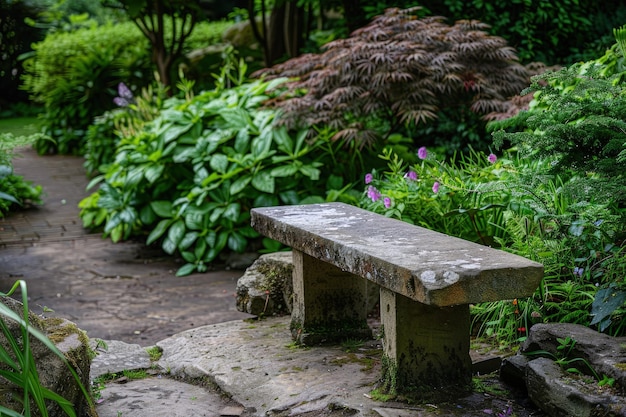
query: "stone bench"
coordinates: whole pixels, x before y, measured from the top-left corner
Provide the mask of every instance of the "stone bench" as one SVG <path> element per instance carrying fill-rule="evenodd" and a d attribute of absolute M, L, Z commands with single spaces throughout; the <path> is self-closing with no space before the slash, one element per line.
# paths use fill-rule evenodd
<path fill-rule="evenodd" d="M 469 304 L 531 296 L 543 278 L 543 265 L 522 257 L 436 232 L 341 203 L 258 208 L 251 210 L 251 224 L 255 230 L 292 248 L 294 269 L 293 276 L 294 296 L 290 330 L 295 340 L 307 344 L 364 336 L 370 332 L 366 322 L 368 282 L 380 286 L 380 309 L 383 338 L 383 387 L 389 392 L 408 391 L 416 388 L 467 387 L 471 380 Z"/>

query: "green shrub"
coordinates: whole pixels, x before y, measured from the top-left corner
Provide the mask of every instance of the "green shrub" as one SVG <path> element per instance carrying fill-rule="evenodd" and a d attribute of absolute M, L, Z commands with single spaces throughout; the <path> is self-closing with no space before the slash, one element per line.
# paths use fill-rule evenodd
<path fill-rule="evenodd" d="M 121 105 L 116 109 L 105 112 L 102 116 L 96 117 L 93 123 L 88 129 L 86 137 L 86 149 L 84 166 L 88 174 L 105 173 L 109 164 L 113 162 L 115 155 L 115 149 L 121 138 L 137 134 L 143 127 L 145 123 L 155 118 L 163 106 L 163 102 L 166 97 L 166 91 L 159 84 L 156 89 L 149 87 L 142 89 L 141 95 L 135 97 L 131 95 L 125 98 L 119 96 L 113 99 Z M 130 91 L 122 82 L 117 90 L 123 90 L 127 96 Z"/>
<path fill-rule="evenodd" d="M 452 21 L 463 19 L 477 19 L 492 26 L 491 33 L 506 38 L 509 44 L 516 48 L 523 62 L 539 61 L 551 64 L 571 64 L 585 57 L 590 49 L 595 56 L 612 44 L 611 33 L 613 27 L 623 24 L 626 16 L 626 5 L 623 1 L 615 2 L 599 2 L 595 0 L 555 0 L 551 1 L 537 0 L 496 0 L 492 1 L 476 0 L 421 0 L 417 3 L 429 10 L 432 14 L 445 16 Z"/>
<path fill-rule="evenodd" d="M 418 153 L 422 159 L 421 163 L 408 165 L 388 151 L 381 156 L 389 164 L 386 172 L 376 170 L 366 175 L 366 189 L 361 198 L 361 206 L 372 211 L 454 236 L 503 249 L 540 262 L 544 265 L 545 277 L 535 294 L 530 298 L 481 304 L 472 308 L 475 332 L 480 336 L 493 337 L 505 347 L 524 337 L 533 323 L 547 321 L 580 323 L 616 335 L 623 335 L 626 331 L 621 319 L 625 311 L 621 291 L 626 289 L 623 272 L 626 267 L 626 258 L 619 246 L 623 225 L 620 207 L 607 201 L 587 200 L 585 194 L 566 191 L 580 179 L 574 174 L 546 175 L 551 161 L 537 158 L 527 159 L 515 152 L 508 152 L 501 156 L 472 153 L 455 161 L 439 162 L 423 147 Z M 605 288 L 614 288 L 610 293 L 601 292 Z"/>
<path fill-rule="evenodd" d="M 28 91 L 33 101 L 43 104 L 46 108 L 43 117 L 46 134 L 53 138 L 54 142 L 40 141 L 35 144 L 39 154 L 54 152 L 80 154 L 85 153 L 85 135 L 94 118 L 115 107 L 113 102 L 119 82 L 124 82 L 135 92 L 154 81 L 149 44 L 135 25 L 129 22 L 119 24 L 80 29 L 70 33 L 51 33 L 43 41 L 33 45 L 35 55 L 25 61 L 24 89 Z M 219 42 L 221 31 L 228 23 L 198 24 L 186 44 L 186 51 Z"/>
<path fill-rule="evenodd" d="M 12 163 L 13 152 L 15 147 L 29 144 L 42 135 L 37 135 L 16 137 L 10 133 L 0 134 L 0 218 L 4 217 L 8 212 L 13 210 L 18 207 L 22 207 L 28 204 L 41 204 L 42 187 L 39 185 L 33 185 L 31 181 L 26 181 L 22 176 L 14 175 Z"/>
<path fill-rule="evenodd" d="M 81 216 L 86 227 L 104 226 L 104 233 L 116 241 L 127 238 L 134 234 L 147 235 L 147 243 L 159 242 L 168 254 L 179 253 L 187 262 L 178 270 L 178 275 L 188 274 L 196 270 L 202 272 L 224 250 L 245 251 L 258 236 L 249 223 L 249 211 L 251 207 L 319 201 L 323 201 L 326 184 L 319 180 L 321 163 L 314 151 L 322 146 L 322 141 L 313 146 L 307 145 L 305 130 L 291 134 L 285 129 L 274 127 L 275 111 L 259 109 L 261 102 L 267 98 L 265 91 L 284 81 L 245 83 L 230 89 L 219 88 L 186 100 L 171 98 L 165 101 L 160 115 L 135 134 L 122 138 L 117 146 L 115 159 L 104 175 L 93 182 L 101 182 L 99 190 L 81 202 Z M 331 183 L 341 189 L 343 182 L 332 179 Z"/>

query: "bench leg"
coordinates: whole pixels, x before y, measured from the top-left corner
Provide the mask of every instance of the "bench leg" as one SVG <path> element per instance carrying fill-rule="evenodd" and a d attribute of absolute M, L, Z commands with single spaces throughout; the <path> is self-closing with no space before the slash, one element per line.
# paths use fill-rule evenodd
<path fill-rule="evenodd" d="M 383 390 L 394 395 L 401 392 L 413 392 L 418 394 L 442 387 L 466 389 L 471 382 L 471 360 L 469 355 L 470 327 L 469 305 L 439 308 L 420 303 L 381 287 L 380 296 L 381 321 L 384 335 L 383 368 Z"/>
<path fill-rule="evenodd" d="M 293 249 L 293 307 L 291 317 L 291 328 L 293 339 L 302 344 L 317 344 L 357 338 L 361 339 L 371 337 L 371 331 L 367 325 L 367 280 L 352 274 L 343 271 L 332 265 Z"/>

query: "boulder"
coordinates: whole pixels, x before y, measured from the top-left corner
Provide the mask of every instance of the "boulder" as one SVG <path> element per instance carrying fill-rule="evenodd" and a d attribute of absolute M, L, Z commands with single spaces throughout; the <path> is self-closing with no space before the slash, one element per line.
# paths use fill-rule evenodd
<path fill-rule="evenodd" d="M 74 377 L 64 362 L 47 347 L 35 337 L 30 337 L 30 345 L 41 384 L 74 404 L 77 416 L 97 416 L 96 412 L 88 403 Z M 65 356 L 78 375 L 84 387 L 89 391 L 91 358 L 87 335 L 70 321 L 60 318 L 42 318 L 29 311 L 31 325 L 44 333 Z M 17 322 L 3 317 L 9 331 L 16 340 L 21 341 L 22 337 L 21 328 Z M 20 302 L 8 297 L 3 297 L 2 302 L 22 317 L 23 306 Z M 1 396 L 0 405 L 17 410 L 21 410 L 21 405 L 8 396 Z M 50 402 L 48 408 L 49 417 L 67 416 L 56 403 Z M 2 391 L 17 389 L 12 384 L 5 380 L 1 380 Z M 0 344 L 12 352 L 8 345 L 8 341 L 4 334 L 0 332 Z M 0 364 L 5 370 L 6 365 Z M 32 415 L 39 415 L 36 411 Z"/>
<path fill-rule="evenodd" d="M 292 277 L 293 265 L 291 252 L 277 252 L 269 254 L 262 255 L 247 269 L 242 277 L 238 280 L 236 290 L 236 304 L 239 311 L 259 316 L 261 315 L 268 316 L 282 314 L 290 314 L 292 306 L 292 298 L 293 290 Z"/>
<path fill-rule="evenodd" d="M 532 402 L 551 416 L 572 416 L 576 417 L 599 416 L 626 416 L 626 338 L 615 338 L 581 325 L 560 323 L 553 324 L 538 324 L 532 327 L 528 337 L 517 355 L 504 360 L 500 372 L 502 380 L 512 383 L 524 383 Z M 596 380 L 594 374 L 598 376 L 603 382 Z M 567 371 L 576 368 L 575 372 Z M 611 384 L 605 382 L 612 380 Z"/>

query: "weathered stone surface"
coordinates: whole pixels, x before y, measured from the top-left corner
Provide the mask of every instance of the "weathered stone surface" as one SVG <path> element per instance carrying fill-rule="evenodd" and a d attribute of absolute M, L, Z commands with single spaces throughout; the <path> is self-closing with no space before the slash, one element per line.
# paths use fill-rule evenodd
<path fill-rule="evenodd" d="M 553 324 L 538 324 L 532 327 L 528 338 L 522 346 L 518 354 L 504 360 L 501 370 L 501 379 L 509 383 L 518 385 L 522 383 L 526 386 L 530 399 L 550 416 L 626 416 L 626 391 L 623 383 L 626 372 L 626 338 L 614 338 L 580 325 L 555 323 Z M 590 365 L 600 378 L 609 377 L 615 380 L 613 386 L 602 386 L 591 376 Z M 583 376 L 566 372 L 555 360 L 563 360 L 563 366 L 569 368 L 577 367 Z M 562 342 L 568 339 L 572 340 L 566 348 Z"/>
<path fill-rule="evenodd" d="M 615 379 L 616 386 L 621 392 L 626 392 L 626 337 L 615 338 L 581 325 L 562 323 L 553 323 L 549 324 L 537 324 L 532 327 L 528 338 L 521 348 L 522 354 L 541 350 L 549 352 L 557 357 L 563 356 L 563 349 L 559 349 L 560 344 L 559 339 L 563 340 L 569 338 L 575 342 L 569 356 L 580 358 L 591 365 L 599 376 L 605 375 Z M 583 361 L 571 364 L 580 368 L 581 372 L 588 373 Z"/>
<path fill-rule="evenodd" d="M 109 373 L 117 373 L 125 370 L 146 369 L 151 366 L 151 361 L 146 349 L 137 344 L 130 344 L 120 341 L 105 341 L 107 349 L 100 348 L 95 340 L 90 340 L 91 347 L 97 354 L 92 361 L 91 370 L 91 378 L 94 379 L 102 375 Z"/>
<path fill-rule="evenodd" d="M 293 301 L 292 296 L 293 290 L 292 275 L 293 271 L 292 252 L 279 252 L 263 255 L 256 260 L 245 272 L 243 276 L 238 280 L 236 290 L 236 303 L 238 311 L 256 315 L 262 315 L 289 314 L 292 309 Z"/>
<path fill-rule="evenodd" d="M 537 358 L 528 363 L 526 375 L 528 392 L 531 399 L 534 403 L 549 415 L 555 417 L 621 416 L 626 416 L 625 399 L 601 392 L 596 383 L 586 383 L 578 378 L 574 378 L 561 369 L 555 362 L 547 358 Z"/>
<path fill-rule="evenodd" d="M 66 399 L 73 403 L 78 416 L 96 416 L 95 410 L 90 408 L 80 388 L 71 372 L 63 361 L 36 338 L 30 337 L 30 345 L 41 384 Z M 60 318 L 48 319 L 42 318 L 31 312 L 29 320 L 32 326 L 42 331 L 56 346 L 64 355 L 78 375 L 84 387 L 88 389 L 90 380 L 90 360 L 88 341 L 86 334 L 76 327 L 74 323 Z M 3 297 L 2 302 L 22 317 L 23 311 L 23 304 L 11 298 Z M 16 340 L 21 340 L 21 329 L 17 322 L 5 319 L 10 332 Z M 66 415 L 56 403 L 49 403 L 48 412 L 51 417 Z M 7 407 L 21 410 L 21 407 L 2 396 L 0 404 Z M 4 335 L 0 333 L 0 343 L 8 349 L 7 340 Z"/>
<path fill-rule="evenodd" d="M 256 208 L 251 211 L 251 224 L 259 232 L 319 260 L 333 264 L 342 270 L 365 278 L 415 301 L 440 307 L 515 298 L 532 295 L 543 277 L 543 265 L 519 256 L 449 236 L 341 203 L 328 203 L 306 205 Z"/>

